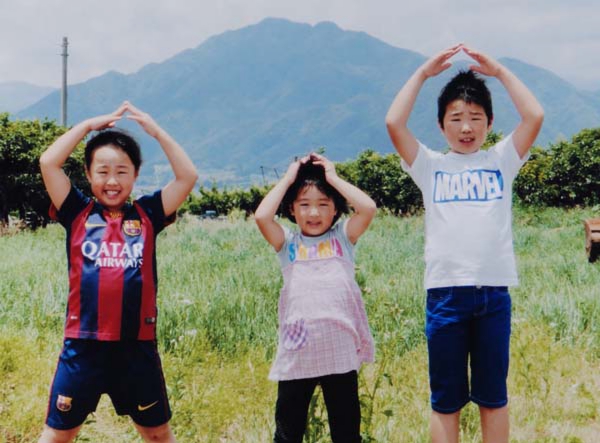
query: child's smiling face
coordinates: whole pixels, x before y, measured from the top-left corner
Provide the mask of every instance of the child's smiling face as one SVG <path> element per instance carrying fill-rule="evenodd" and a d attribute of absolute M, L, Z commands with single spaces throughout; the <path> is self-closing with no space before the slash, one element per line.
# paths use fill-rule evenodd
<path fill-rule="evenodd" d="M 132 161 L 125 151 L 112 145 L 107 145 L 95 149 L 93 153 L 93 158 L 89 169 L 86 169 L 86 175 L 90 183 L 92 191 L 98 202 L 108 209 L 113 210 L 118 210 L 126 203 L 131 193 L 138 174 Z"/>
<path fill-rule="evenodd" d="M 484 143 L 491 125 L 482 106 L 474 103 L 467 103 L 462 100 L 455 100 L 448 104 L 443 120 L 443 127 L 441 129 L 450 147 L 451 151 L 462 154 L 470 154 L 478 151 Z"/>
<path fill-rule="evenodd" d="M 306 186 L 300 190 L 292 205 L 291 213 L 295 218 L 297 224 L 303 234 L 309 236 L 318 236 L 323 234 L 331 228 L 334 218 L 337 213 L 333 200 L 322 192 L 315 186 Z"/>

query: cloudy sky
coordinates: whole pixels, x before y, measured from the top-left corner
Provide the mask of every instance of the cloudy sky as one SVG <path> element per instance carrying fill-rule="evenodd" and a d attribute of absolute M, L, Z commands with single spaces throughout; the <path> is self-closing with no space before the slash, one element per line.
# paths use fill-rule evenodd
<path fill-rule="evenodd" d="M 160 62 L 185 49 L 196 47 L 210 36 L 256 23 L 266 17 L 278 17 L 313 24 L 323 21 L 333 21 L 343 29 L 363 31 L 392 45 L 431 55 L 443 48 L 461 41 L 497 57 L 508 56 L 548 69 L 582 89 L 600 90 L 600 1 L 594 0 L 254 0 L 0 0 L 0 82 L 24 81 L 39 85 L 59 87 L 61 71 L 60 47 L 63 36 L 69 37 L 69 83 L 78 83 L 112 70 L 130 74 L 149 62 Z"/>

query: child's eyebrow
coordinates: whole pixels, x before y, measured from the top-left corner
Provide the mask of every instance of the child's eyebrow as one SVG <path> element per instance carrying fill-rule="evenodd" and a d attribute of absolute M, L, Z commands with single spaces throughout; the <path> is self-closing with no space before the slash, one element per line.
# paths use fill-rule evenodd
<path fill-rule="evenodd" d="M 296 199 L 297 202 L 309 202 L 314 200 L 312 199 L 304 197 Z M 319 197 L 315 200 L 320 202 L 323 201 L 327 201 L 327 202 L 331 200 L 331 198 L 327 197 Z"/>
<path fill-rule="evenodd" d="M 451 117 L 455 117 L 460 116 L 465 114 L 465 112 L 463 111 L 453 111 L 455 112 L 450 112 L 449 116 Z M 480 111 L 468 111 L 468 114 L 471 115 L 484 115 L 484 112 Z"/>

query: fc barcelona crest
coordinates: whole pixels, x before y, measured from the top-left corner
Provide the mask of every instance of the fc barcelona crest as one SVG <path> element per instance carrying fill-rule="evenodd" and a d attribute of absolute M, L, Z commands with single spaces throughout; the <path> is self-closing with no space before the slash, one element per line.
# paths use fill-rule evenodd
<path fill-rule="evenodd" d="M 56 403 L 56 405 L 57 409 L 63 412 L 67 412 L 71 410 L 72 404 L 71 405 L 72 399 L 73 398 L 60 395 L 59 394 Z"/>
<path fill-rule="evenodd" d="M 140 236 L 142 232 L 141 224 L 141 220 L 124 220 L 123 223 L 123 231 L 126 235 L 131 236 Z"/>

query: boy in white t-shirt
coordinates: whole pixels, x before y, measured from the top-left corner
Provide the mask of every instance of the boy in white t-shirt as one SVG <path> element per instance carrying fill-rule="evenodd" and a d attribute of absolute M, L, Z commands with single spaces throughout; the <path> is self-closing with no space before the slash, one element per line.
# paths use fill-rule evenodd
<path fill-rule="evenodd" d="M 430 425 L 433 442 L 458 442 L 460 409 L 471 400 L 479 406 L 484 443 L 508 442 L 509 428 L 506 381 L 508 374 L 511 302 L 507 287 L 518 283 L 512 240 L 511 213 L 513 180 L 524 163 L 543 122 L 543 108 L 527 88 L 508 68 L 486 55 L 460 44 L 443 51 L 426 61 L 405 84 L 394 100 L 386 117 L 386 124 L 393 143 L 402 158 L 402 165 L 422 191 L 425 209 L 425 284 L 427 292 L 426 332 L 428 344 L 432 413 Z M 438 124 L 450 147 L 450 152 L 443 154 L 430 150 L 417 140 L 408 129 L 407 122 L 419 92 L 425 80 L 450 68 L 449 59 L 462 50 L 477 63 L 467 71 L 458 73 L 443 89 L 438 99 Z M 513 132 L 487 151 L 480 150 L 492 125 L 493 118 L 491 96 L 483 80 L 474 73 L 496 77 L 506 89 L 522 119 Z"/>

